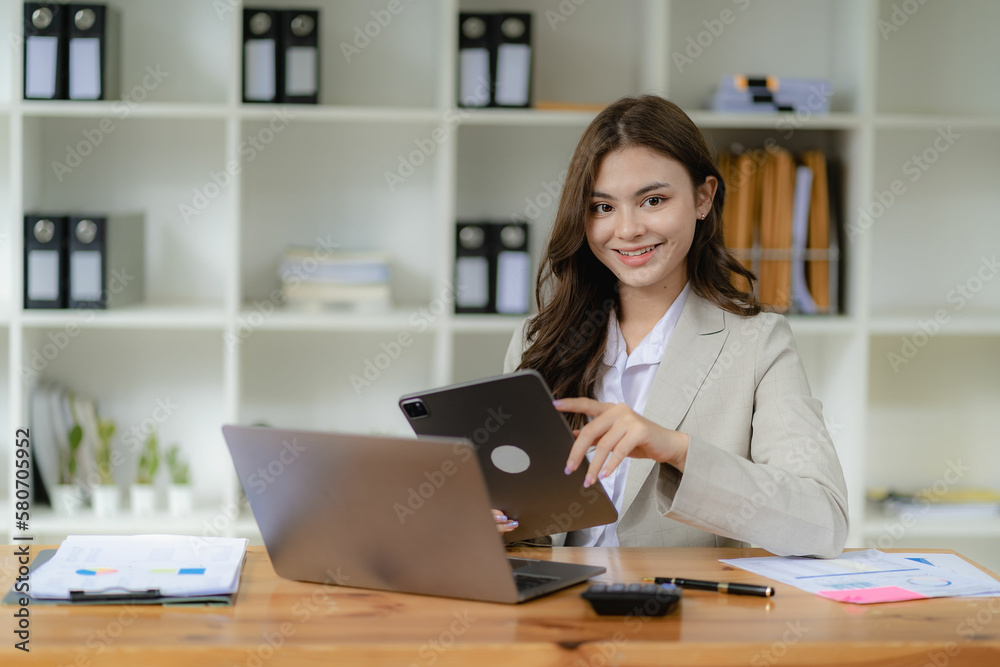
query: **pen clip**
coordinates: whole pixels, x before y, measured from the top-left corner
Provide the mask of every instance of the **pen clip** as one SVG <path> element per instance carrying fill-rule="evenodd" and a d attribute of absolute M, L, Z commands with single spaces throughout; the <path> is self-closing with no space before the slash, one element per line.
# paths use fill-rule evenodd
<path fill-rule="evenodd" d="M 135 591 L 122 588 L 108 588 L 95 591 L 70 590 L 70 601 L 78 602 L 91 601 L 118 601 L 151 600 L 159 599 L 161 596 L 159 589 L 150 589 L 139 591 Z"/>

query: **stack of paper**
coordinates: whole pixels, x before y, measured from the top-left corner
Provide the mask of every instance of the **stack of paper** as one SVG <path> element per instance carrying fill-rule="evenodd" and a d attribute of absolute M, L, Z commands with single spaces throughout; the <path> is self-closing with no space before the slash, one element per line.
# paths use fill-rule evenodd
<path fill-rule="evenodd" d="M 798 557 L 771 557 L 720 559 L 720 561 L 833 600 L 860 604 L 958 596 L 1000 596 L 1000 582 L 954 554 L 890 554 L 874 549 L 846 553 L 835 559 L 821 559 Z"/>
<path fill-rule="evenodd" d="M 196 596 L 226 595 L 236 593 L 248 541 L 242 538 L 199 537 L 167 535 L 137 535 L 133 536 L 70 536 L 65 539 L 54 556 L 31 574 L 31 597 L 44 599 L 77 600 L 81 594 L 99 599 L 103 595 L 140 595 L 155 591 L 158 598 L 186 598 Z"/>
<path fill-rule="evenodd" d="M 907 516 L 933 518 L 988 518 L 1000 515 L 1000 492 L 987 488 L 967 488 L 949 489 L 941 493 L 936 493 L 932 487 L 913 493 L 882 489 L 871 489 L 867 494 L 868 499 L 872 501 L 888 516 Z"/>
<path fill-rule="evenodd" d="M 386 253 L 374 252 L 327 252 L 319 253 L 310 248 L 292 246 L 286 249 L 278 271 L 284 301 L 290 306 L 316 310 L 330 308 L 371 311 L 383 311 L 391 307 L 390 260 Z"/>

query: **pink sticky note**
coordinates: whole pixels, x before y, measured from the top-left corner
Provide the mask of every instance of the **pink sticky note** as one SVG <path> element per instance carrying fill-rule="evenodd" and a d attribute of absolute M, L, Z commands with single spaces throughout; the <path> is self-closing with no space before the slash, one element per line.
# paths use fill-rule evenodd
<path fill-rule="evenodd" d="M 817 595 L 841 602 L 863 604 L 921 599 L 927 598 L 928 596 L 896 586 L 887 586 L 865 589 L 820 591 Z"/>

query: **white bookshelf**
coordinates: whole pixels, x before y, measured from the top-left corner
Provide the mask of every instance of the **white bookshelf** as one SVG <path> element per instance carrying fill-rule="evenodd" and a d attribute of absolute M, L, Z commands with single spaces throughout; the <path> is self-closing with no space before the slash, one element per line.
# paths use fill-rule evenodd
<path fill-rule="evenodd" d="M 227 421 L 409 435 L 395 402 L 401 393 L 497 373 L 518 316 L 455 316 L 447 299 L 453 267 L 455 219 L 527 217 L 534 268 L 551 227 L 562 172 L 592 111 L 455 109 L 456 27 L 459 10 L 534 10 L 534 100 L 596 105 L 643 91 L 663 94 L 686 109 L 718 151 L 736 142 L 754 148 L 770 138 L 792 150 L 821 147 L 843 163 L 842 223 L 856 225 L 895 179 L 907 179 L 902 166 L 949 126 L 961 136 L 897 200 L 843 245 L 845 312 L 828 318 L 789 317 L 814 392 L 822 401 L 849 482 L 852 547 L 874 543 L 887 523 L 864 506 L 864 489 L 874 484 L 916 489 L 938 480 L 952 457 L 975 462 L 970 482 L 1000 486 L 996 407 L 1000 396 L 1000 278 L 988 281 L 959 311 L 946 299 L 950 288 L 973 275 L 981 257 L 1000 251 L 1000 190 L 993 184 L 1000 147 L 1000 44 L 990 38 L 1000 25 L 1000 6 L 985 0 L 925 4 L 885 40 L 877 27 L 893 12 L 891 0 L 643 0 L 609 1 L 440 0 L 405 4 L 350 62 L 339 49 L 385 5 L 373 0 L 252 3 L 259 6 L 321 6 L 321 104 L 314 106 L 243 105 L 240 101 L 241 4 L 234 2 L 112 0 L 123 16 L 123 91 L 134 91 L 152 67 L 170 73 L 135 104 L 22 101 L 20 49 L 0 48 L 0 307 L 0 429 L 26 425 L 30 386 L 20 378 L 27 359 L 69 323 L 79 323 L 79 335 L 39 374 L 100 398 L 101 411 L 125 429 L 150 415 L 158 398 L 171 397 L 181 408 L 159 427 L 162 443 L 181 442 L 193 462 L 197 512 L 187 519 L 116 520 L 36 514 L 33 533 L 57 536 L 69 532 L 205 531 L 205 521 L 222 516 L 220 534 L 255 534 L 252 517 L 226 517 L 240 492 L 218 427 Z M 91 314 L 21 310 L 22 213 L 57 209 L 146 213 L 148 304 Z M 320 239 L 348 248 L 379 247 L 394 255 L 394 308 L 385 314 L 321 314 L 268 308 L 280 251 L 289 243 L 317 246 Z M 701 109 L 720 76 L 739 72 L 826 77 L 835 85 L 829 115 L 742 116 Z M 997 526 L 966 522 L 924 522 L 904 535 L 927 547 L 997 544 Z M 939 308 L 948 309 L 949 322 L 897 373 L 885 358 Z M 50 166 L 106 118 L 115 126 L 79 167 L 60 180 Z M 390 190 L 384 174 L 440 128 L 444 138 L 403 183 Z M 351 381 L 403 332 L 412 342 L 360 392 Z M 233 159 L 241 168 L 188 222 L 180 212 Z M 725 11 L 734 19 L 682 68 L 673 58 Z M 0 498 L 13 498 L 10 439 L 0 443 Z M 17 34 L 22 3 L 1 1 L 0 32 Z M 274 122 L 283 126 L 250 160 L 240 146 Z M 13 520 L 3 515 L 0 536 L 9 538 Z"/>

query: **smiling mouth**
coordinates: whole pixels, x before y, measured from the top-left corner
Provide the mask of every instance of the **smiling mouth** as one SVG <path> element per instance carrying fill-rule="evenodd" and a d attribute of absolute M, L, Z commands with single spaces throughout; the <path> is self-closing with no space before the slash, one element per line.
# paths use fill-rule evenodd
<path fill-rule="evenodd" d="M 653 250 L 661 244 L 655 244 L 646 247 L 631 251 L 619 250 L 615 250 L 620 254 L 627 257 L 635 257 L 643 255 Z"/>

